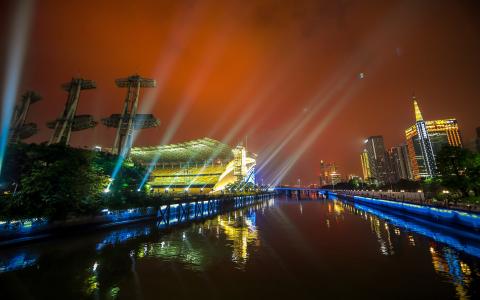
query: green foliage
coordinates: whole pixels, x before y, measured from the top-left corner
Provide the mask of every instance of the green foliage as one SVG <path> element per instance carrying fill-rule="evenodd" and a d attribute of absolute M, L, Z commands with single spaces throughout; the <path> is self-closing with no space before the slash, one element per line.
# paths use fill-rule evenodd
<path fill-rule="evenodd" d="M 475 192 L 475 194 L 479 195 L 480 189 L 480 155 L 477 153 L 473 153 L 467 149 L 449 146 L 445 146 L 440 152 L 437 157 L 437 169 L 440 176 L 442 186 L 454 193 L 456 192 L 460 193 L 463 198 L 468 197 L 471 190 Z"/>
<path fill-rule="evenodd" d="M 48 146 L 31 144 L 32 145 L 19 145 L 12 149 L 8 158 L 9 166 L 5 171 L 18 185 L 18 190 L 16 194 L 6 205 L 6 211 L 11 218 L 40 217 L 46 217 L 53 220 L 58 219 L 63 219 L 71 215 L 81 215 L 95 213 L 101 206 L 101 192 L 108 178 L 103 173 L 93 167 L 92 161 L 97 153 L 80 149 L 75 149 L 59 145 Z M 17 171 L 11 169 L 17 167 Z"/>

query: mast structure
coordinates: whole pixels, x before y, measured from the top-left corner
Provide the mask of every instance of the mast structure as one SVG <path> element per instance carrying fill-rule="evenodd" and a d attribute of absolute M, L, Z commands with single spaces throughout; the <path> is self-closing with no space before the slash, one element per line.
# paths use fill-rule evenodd
<path fill-rule="evenodd" d="M 22 95 L 20 103 L 17 104 L 15 108 L 11 126 L 9 139 L 9 143 L 14 144 L 19 142 L 19 140 L 24 139 L 30 137 L 38 132 L 37 125 L 34 123 L 25 123 L 28 112 L 31 104 L 32 104 L 42 99 L 42 97 L 37 93 L 33 91 L 27 91 Z"/>
<path fill-rule="evenodd" d="M 83 90 L 96 88 L 96 83 L 91 80 L 80 78 L 72 78 L 71 82 L 61 85 L 62 89 L 68 92 L 68 95 L 65 107 L 60 117 L 53 121 L 47 123 L 47 127 L 54 130 L 48 144 L 61 144 L 68 145 L 72 131 L 78 131 L 95 127 L 97 124 L 91 115 L 76 115 L 76 111 L 80 96 L 80 92 Z"/>
<path fill-rule="evenodd" d="M 102 123 L 106 126 L 116 128 L 116 133 L 114 142 L 111 153 L 125 157 L 128 156 L 133 143 L 134 133 L 135 130 L 155 127 L 161 123 L 151 114 L 137 114 L 140 91 L 143 88 L 152 88 L 156 86 L 156 81 L 152 79 L 144 78 L 138 75 L 133 75 L 126 78 L 122 78 L 115 80 L 116 85 L 121 88 L 127 88 L 127 92 L 123 107 L 121 114 L 112 114 L 110 117 L 102 119 Z"/>

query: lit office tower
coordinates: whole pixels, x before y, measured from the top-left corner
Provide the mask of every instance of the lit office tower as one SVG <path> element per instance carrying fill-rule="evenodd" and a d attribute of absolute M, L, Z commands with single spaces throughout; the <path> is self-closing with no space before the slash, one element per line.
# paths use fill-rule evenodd
<path fill-rule="evenodd" d="M 388 151 L 388 160 L 389 164 L 388 168 L 389 174 L 389 182 L 395 183 L 402 179 L 412 179 L 411 171 L 408 154 L 406 145 L 402 143 L 402 145 L 395 147 L 390 148 Z"/>
<path fill-rule="evenodd" d="M 435 175 L 436 171 L 436 156 L 443 146 L 448 145 L 461 147 L 462 145 L 457 121 L 454 118 L 430 121 L 424 121 L 416 99 L 414 97 L 414 108 L 416 120 L 415 124 L 405 130 L 409 156 L 411 164 L 413 176 L 415 180 L 422 178 L 431 177 Z"/>
<path fill-rule="evenodd" d="M 361 161 L 362 170 L 363 176 L 364 181 L 367 181 L 372 177 L 369 163 L 368 156 L 368 152 L 364 149 L 360 155 Z"/>
<path fill-rule="evenodd" d="M 320 162 L 320 171 L 319 180 L 320 186 L 330 185 L 337 182 L 334 181 L 340 178 L 338 178 L 338 176 L 340 176 L 336 169 L 335 163 L 329 163 L 322 160 Z"/>
<path fill-rule="evenodd" d="M 365 149 L 367 153 L 370 170 L 372 179 L 376 180 L 380 184 L 387 182 L 386 161 L 386 154 L 383 137 L 381 136 L 372 136 L 365 140 Z"/>

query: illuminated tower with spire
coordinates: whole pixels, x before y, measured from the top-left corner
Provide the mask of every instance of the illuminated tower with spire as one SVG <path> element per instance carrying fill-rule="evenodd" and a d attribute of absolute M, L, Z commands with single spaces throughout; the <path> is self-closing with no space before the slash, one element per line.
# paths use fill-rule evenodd
<path fill-rule="evenodd" d="M 462 146 L 457 120 L 453 118 L 440 120 L 428 121 L 424 120 L 418 104 L 417 99 L 413 97 L 414 110 L 416 120 L 415 124 L 405 130 L 409 157 L 412 167 L 412 171 L 414 179 L 426 178 L 435 176 L 436 170 L 436 156 L 443 146 L 448 145 L 460 147 Z"/>
<path fill-rule="evenodd" d="M 421 153 L 423 157 L 425 168 L 429 178 L 435 176 L 436 165 L 435 158 L 431 141 L 428 133 L 426 124 L 424 120 L 417 102 L 414 96 L 414 108 L 416 120 L 416 125 L 418 140 L 420 147 Z"/>

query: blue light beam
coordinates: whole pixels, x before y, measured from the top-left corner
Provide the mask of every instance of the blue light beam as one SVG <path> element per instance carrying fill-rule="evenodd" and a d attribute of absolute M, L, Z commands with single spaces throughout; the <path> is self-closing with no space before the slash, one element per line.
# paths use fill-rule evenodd
<path fill-rule="evenodd" d="M 24 63 L 25 52 L 26 52 L 33 10 L 33 1 L 17 1 L 14 8 L 15 12 L 10 24 L 10 36 L 8 45 L 5 75 L 5 82 L 3 87 L 2 100 L 3 104 L 2 111 L 0 145 L 0 175 L 1 173 L 8 141 L 9 131 L 11 121 L 19 84 Z"/>

